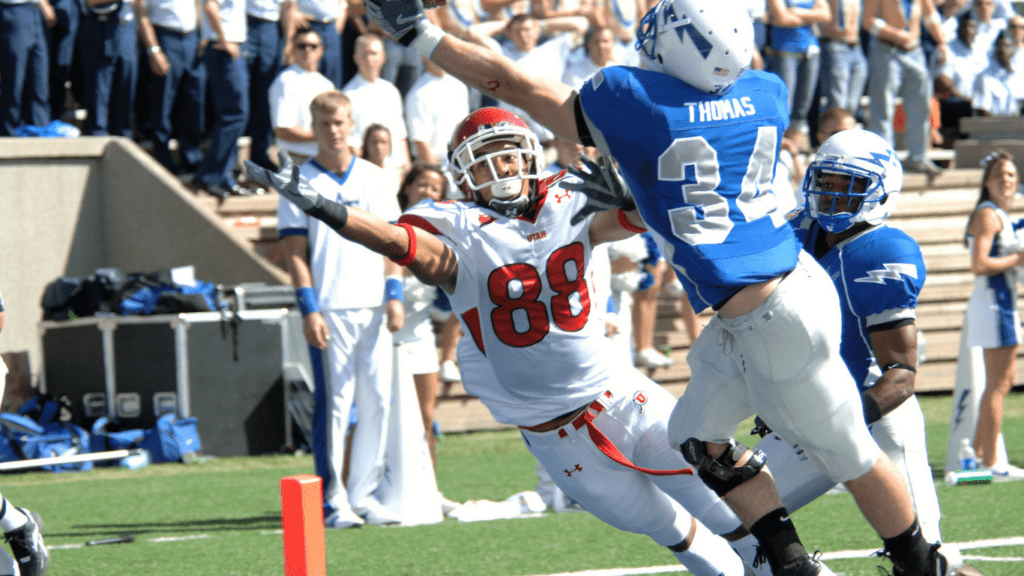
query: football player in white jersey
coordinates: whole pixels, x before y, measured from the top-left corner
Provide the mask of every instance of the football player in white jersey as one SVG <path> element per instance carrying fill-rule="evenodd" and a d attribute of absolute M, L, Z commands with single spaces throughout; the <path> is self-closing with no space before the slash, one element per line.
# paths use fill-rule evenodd
<path fill-rule="evenodd" d="M 815 256 L 835 283 L 840 298 L 843 320 L 841 354 L 860 390 L 865 419 L 876 441 L 896 465 L 908 483 L 924 537 L 927 541 L 940 542 L 940 509 L 926 447 L 924 418 L 914 392 L 917 360 L 916 304 L 927 273 L 919 245 L 903 231 L 883 224 L 892 212 L 903 183 L 903 170 L 894 150 L 879 136 L 866 130 L 852 129 L 837 132 L 824 142 L 809 166 L 801 188 L 806 197 L 804 212 L 791 222 L 805 250 Z M 762 428 L 764 438 L 756 447 L 766 453 L 781 498 L 787 509 L 794 512 L 830 489 L 836 484 L 797 446 Z M 943 545 L 951 570 L 960 564 L 958 552 Z"/>
<path fill-rule="evenodd" d="M 522 109 L 562 138 L 597 146 L 601 153 L 617 162 L 641 216 L 682 283 L 695 312 L 711 307 L 718 312 L 695 342 L 688 357 L 692 377 L 672 416 L 668 438 L 694 466 L 703 481 L 727 501 L 761 544 L 776 576 L 818 576 L 832 572 L 808 553 L 778 495 L 763 456 L 733 441 L 737 426 L 756 411 L 783 437 L 801 444 L 834 481 L 844 483 L 879 536 L 899 573 L 905 576 L 946 576 L 947 559 L 921 535 L 908 487 L 893 462 L 880 450 L 863 421 L 860 398 L 839 352 L 841 317 L 835 288 L 820 265 L 800 247 L 771 189 L 782 134 L 788 126 L 787 91 L 779 77 L 749 68 L 754 47 L 753 27 L 742 4 L 733 1 L 661 0 L 642 20 L 636 45 L 643 68 L 606 66 L 578 90 L 531 75 L 505 58 L 446 34 L 426 19 L 419 0 L 365 0 L 367 11 L 383 29 L 460 79 Z M 602 194 L 586 210 L 622 206 L 628 195 Z"/>
<path fill-rule="evenodd" d="M 483 108 L 470 115 L 456 130 L 449 149 L 453 175 L 465 198 L 461 201 L 422 203 L 407 210 L 394 226 L 364 211 L 322 198 L 302 173 L 286 167 L 279 175 L 247 164 L 253 178 L 274 187 L 309 215 L 322 220 L 346 238 L 362 244 L 408 267 L 420 280 L 445 290 L 466 336 L 459 341 L 458 358 L 466 391 L 480 398 L 499 422 L 520 427 L 526 446 L 566 494 L 604 522 L 622 530 L 644 534 L 671 550 L 694 575 L 743 575 L 743 560 L 756 564 L 757 544 L 726 505 L 696 477 L 667 439 L 667 424 L 676 398 L 611 351 L 597 307 L 588 266 L 594 244 L 628 237 L 643 229 L 636 211 L 610 210 L 572 219 L 589 202 L 586 195 L 571 191 L 563 172 L 542 179 L 537 174 L 543 152 L 536 135 L 513 113 L 497 108 Z M 620 182 L 610 167 L 592 164 L 591 178 Z M 739 557 L 717 533 L 730 537 Z M 576 180 L 576 190 L 587 183 Z"/>

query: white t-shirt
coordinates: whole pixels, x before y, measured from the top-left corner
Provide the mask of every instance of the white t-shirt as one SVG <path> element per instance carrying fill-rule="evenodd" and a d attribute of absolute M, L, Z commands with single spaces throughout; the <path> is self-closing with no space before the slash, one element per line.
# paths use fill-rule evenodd
<path fill-rule="evenodd" d="M 191 0 L 147 0 L 146 9 L 152 24 L 156 26 L 186 33 L 194 31 L 197 26 L 198 16 L 195 2 Z"/>
<path fill-rule="evenodd" d="M 342 237 L 322 222 L 305 214 L 283 196 L 278 205 L 278 229 L 281 236 L 296 234 L 306 235 L 309 243 L 309 262 L 320 309 L 325 311 L 330 310 L 377 307 L 384 304 L 384 257 Z M 307 161 L 299 169 L 321 196 L 351 207 L 359 207 L 387 220 L 394 220 L 398 214 L 397 202 L 392 193 L 390 205 L 381 189 L 382 169 L 360 158 L 354 158 L 347 172 L 341 175 L 329 172 L 314 160 Z"/>
<path fill-rule="evenodd" d="M 1011 66 L 1014 72 L 1007 81 L 1012 93 L 1019 103 L 1024 103 L 1024 48 L 1018 48 L 1011 62 Z"/>
<path fill-rule="evenodd" d="M 984 23 L 976 19 L 977 27 L 977 32 L 971 49 L 987 59 L 993 55 L 994 51 L 994 43 L 997 36 L 1006 26 L 1007 22 L 1005 19 L 993 17 L 989 23 Z"/>
<path fill-rule="evenodd" d="M 527 53 L 523 53 L 511 42 L 502 43 L 502 50 L 504 54 L 517 63 L 520 68 L 535 76 L 557 81 L 561 81 L 567 60 L 570 54 L 575 47 L 575 37 L 567 33 L 563 33 L 539 45 Z M 554 138 L 553 133 L 545 127 L 531 118 L 525 111 L 517 107 L 501 102 L 499 106 L 518 115 L 529 125 L 531 130 L 536 134 L 541 142 L 546 142 Z"/>
<path fill-rule="evenodd" d="M 315 20 L 319 22 L 327 22 L 332 21 L 340 16 L 340 3 L 336 0 L 297 0 L 296 2 L 299 12 L 310 15 Z"/>
<path fill-rule="evenodd" d="M 421 141 L 427 144 L 437 159 L 443 162 L 447 155 L 448 143 L 456 127 L 469 113 L 469 95 L 467 86 L 449 73 L 440 78 L 428 72 L 424 72 L 416 81 L 407 93 L 405 103 L 405 114 L 410 142 Z"/>
<path fill-rule="evenodd" d="M 932 68 L 939 74 L 945 75 L 951 79 L 957 92 L 965 96 L 971 95 L 976 77 L 988 66 L 988 58 L 981 54 L 974 51 L 958 37 L 948 43 L 948 56 L 945 64 L 939 65 L 937 61 L 937 51 L 932 57 Z"/>
<path fill-rule="evenodd" d="M 976 78 L 972 98 L 972 106 L 976 109 L 983 110 L 994 116 L 1019 116 L 1019 107 L 1008 83 L 1013 74 L 995 62 Z"/>
<path fill-rule="evenodd" d="M 219 14 L 221 21 L 221 26 L 226 41 L 236 43 L 245 43 L 247 35 L 246 0 L 217 0 L 219 7 Z M 202 39 L 214 42 L 220 40 L 209 23 L 207 12 L 202 10 Z"/>
<path fill-rule="evenodd" d="M 581 48 L 571 53 L 567 60 L 561 81 L 576 90 L 579 90 L 583 83 L 601 69 L 586 52 L 582 46 Z"/>
<path fill-rule="evenodd" d="M 281 0 L 246 0 L 246 12 L 247 14 L 263 20 L 278 22 L 280 18 L 280 8 Z"/>
<path fill-rule="evenodd" d="M 403 111 L 404 107 L 400 92 L 393 84 L 381 78 L 371 83 L 358 73 L 341 89 L 352 102 L 352 115 L 355 123 L 348 143 L 354 147 L 361 147 L 363 135 L 367 127 L 374 123 L 379 123 L 387 127 L 391 134 L 392 141 L 391 162 L 402 163 L 404 158 L 399 154 L 399 141 L 408 138 Z"/>
<path fill-rule="evenodd" d="M 317 71 L 309 72 L 297 64 L 293 64 L 283 70 L 272 83 L 268 92 L 272 127 L 300 127 L 311 130 L 312 124 L 312 117 L 309 105 L 313 98 L 322 93 L 335 89 L 333 83 Z M 279 149 L 308 157 L 316 156 L 318 149 L 317 142 L 292 142 L 276 138 L 275 143 Z"/>

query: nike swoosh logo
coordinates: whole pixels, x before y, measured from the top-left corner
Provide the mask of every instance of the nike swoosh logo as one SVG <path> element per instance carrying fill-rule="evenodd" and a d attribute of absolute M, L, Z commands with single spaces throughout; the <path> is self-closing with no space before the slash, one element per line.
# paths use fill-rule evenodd
<path fill-rule="evenodd" d="M 418 15 L 416 16 L 399 16 L 396 20 L 397 25 L 403 25 L 418 20 Z"/>

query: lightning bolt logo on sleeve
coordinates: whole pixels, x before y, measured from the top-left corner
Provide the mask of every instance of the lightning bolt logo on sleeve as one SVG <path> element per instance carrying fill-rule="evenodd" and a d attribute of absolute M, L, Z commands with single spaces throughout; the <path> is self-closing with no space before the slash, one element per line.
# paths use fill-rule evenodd
<path fill-rule="evenodd" d="M 865 277 L 855 279 L 854 282 L 861 283 L 868 283 L 883 284 L 887 279 L 896 280 L 900 280 L 900 275 L 904 274 L 912 278 L 917 279 L 917 269 L 915 265 L 902 263 L 887 263 L 883 265 L 883 269 L 867 271 Z"/>

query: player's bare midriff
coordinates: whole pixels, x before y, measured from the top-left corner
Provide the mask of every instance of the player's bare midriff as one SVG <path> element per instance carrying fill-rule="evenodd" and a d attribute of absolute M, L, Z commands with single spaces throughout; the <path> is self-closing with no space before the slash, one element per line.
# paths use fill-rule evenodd
<path fill-rule="evenodd" d="M 770 280 L 763 282 L 746 286 L 734 295 L 718 310 L 718 314 L 724 318 L 735 318 L 748 313 L 760 306 L 776 288 L 785 275 L 780 275 Z"/>

